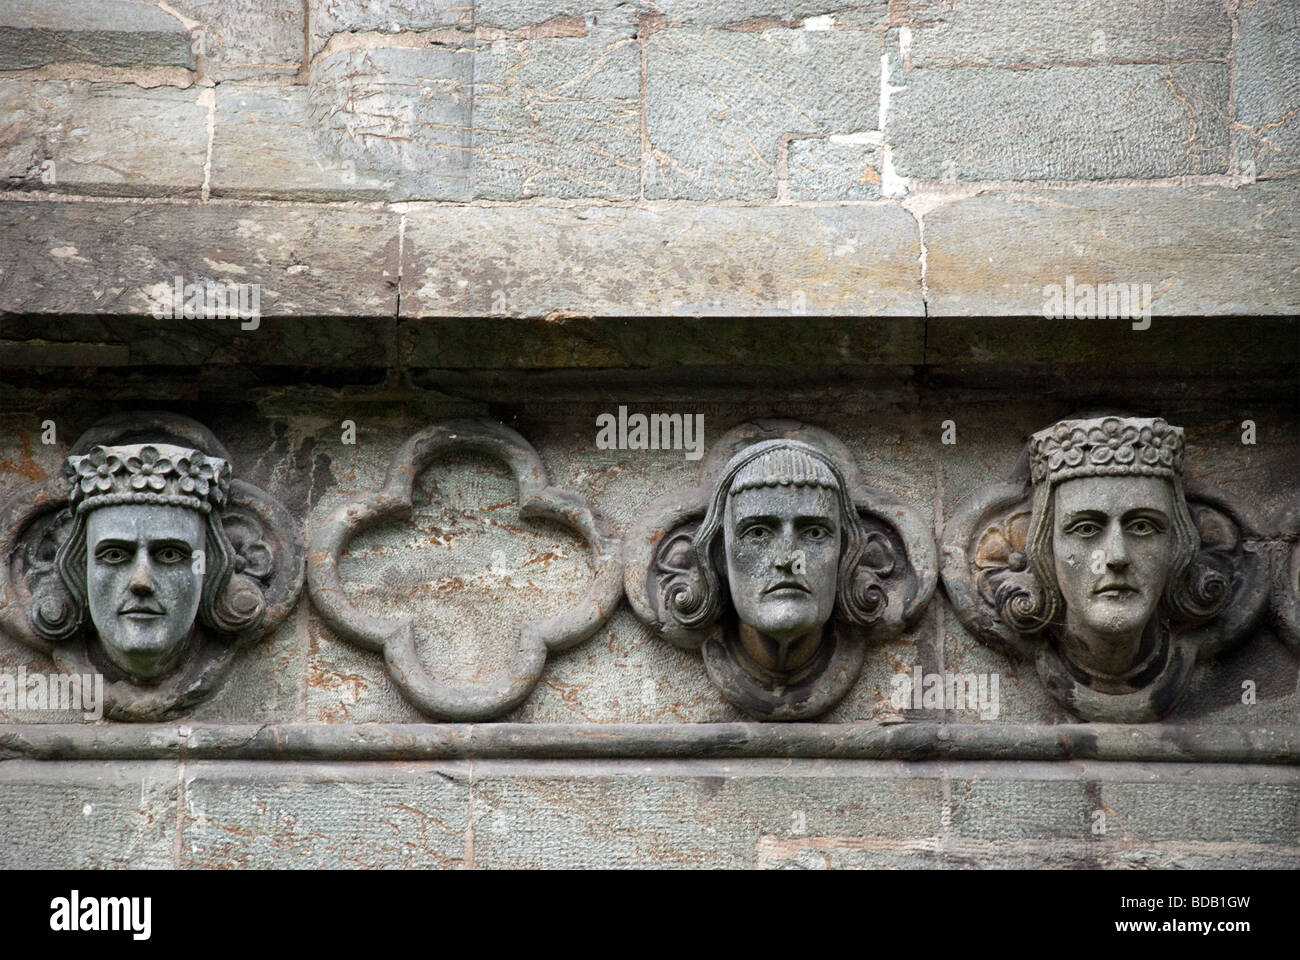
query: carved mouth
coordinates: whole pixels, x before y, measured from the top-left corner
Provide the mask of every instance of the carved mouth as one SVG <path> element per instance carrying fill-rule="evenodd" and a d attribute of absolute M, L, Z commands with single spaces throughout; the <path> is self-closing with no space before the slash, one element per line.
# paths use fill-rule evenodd
<path fill-rule="evenodd" d="M 1137 588 L 1127 584 L 1119 583 L 1103 584 L 1093 591 L 1093 595 L 1111 599 L 1122 599 L 1132 594 L 1136 594 L 1140 592 Z"/>
<path fill-rule="evenodd" d="M 165 615 L 165 611 L 155 605 L 142 605 L 138 604 L 121 608 L 118 611 L 120 616 L 136 619 L 151 619 Z"/>
<path fill-rule="evenodd" d="M 785 595 L 797 593 L 808 594 L 812 592 L 806 585 L 795 581 L 782 581 L 764 590 L 764 595 Z"/>

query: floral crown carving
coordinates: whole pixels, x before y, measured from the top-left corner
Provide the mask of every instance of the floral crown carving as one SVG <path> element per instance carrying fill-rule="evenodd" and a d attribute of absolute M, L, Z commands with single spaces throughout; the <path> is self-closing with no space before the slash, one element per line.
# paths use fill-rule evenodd
<path fill-rule="evenodd" d="M 190 448 L 159 443 L 111 446 L 96 445 L 87 455 L 68 457 L 64 470 L 71 484 L 69 502 L 79 514 L 102 507 L 123 504 L 149 504 L 181 506 L 208 514 L 213 507 L 222 508 L 226 503 L 232 476 L 229 462 Z"/>
<path fill-rule="evenodd" d="M 1077 477 L 1120 475 L 1174 478 L 1181 473 L 1184 442 L 1182 428 L 1170 426 L 1161 418 L 1125 418 L 1113 417 L 1061 421 L 1031 437 L 1029 448 L 1032 481 L 1035 485 L 1045 482 L 1053 484 Z"/>

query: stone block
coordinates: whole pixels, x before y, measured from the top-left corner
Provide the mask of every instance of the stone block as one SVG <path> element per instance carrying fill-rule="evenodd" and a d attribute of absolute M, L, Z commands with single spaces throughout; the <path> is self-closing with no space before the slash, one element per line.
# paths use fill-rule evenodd
<path fill-rule="evenodd" d="M 6 239 L 8 257 L 0 292 L 0 311 L 26 317 L 5 317 L 5 336 L 14 339 L 118 341 L 112 322 L 85 318 L 72 325 L 47 319 L 51 313 L 140 318 L 124 326 L 132 346 L 132 362 L 145 365 L 202 362 L 249 363 L 260 355 L 263 361 L 307 363 L 332 353 L 370 355 L 384 348 L 384 338 L 375 338 L 373 325 L 355 323 L 321 324 L 319 317 L 390 318 L 396 314 L 397 218 L 395 214 L 304 206 L 246 207 L 211 205 L 25 202 L 0 204 L 0 231 Z M 249 330 L 237 316 L 157 320 L 154 312 L 185 308 L 175 302 L 175 277 L 187 284 L 212 282 L 259 289 L 261 325 Z M 267 336 L 276 327 L 284 336 Z"/>
<path fill-rule="evenodd" d="M 903 764 L 789 761 L 749 761 L 733 764 L 710 761 L 639 763 L 632 761 L 577 765 L 562 762 L 484 762 L 476 764 L 473 798 L 476 868 L 752 868 L 780 858 L 780 842 L 789 838 L 848 838 L 848 842 L 934 835 L 939 829 L 939 780 L 908 774 Z"/>
<path fill-rule="evenodd" d="M 232 762 L 190 764 L 185 771 L 179 866 L 190 868 L 314 869 L 327 868 L 453 868 L 465 865 L 469 772 L 467 764 L 295 764 L 290 767 Z"/>
<path fill-rule="evenodd" d="M 1295 846 L 1300 838 L 1300 779 L 1295 768 L 1221 768 L 1209 765 L 1157 783 L 1102 783 L 1099 798 L 1108 812 L 1108 830 L 1120 833 L 1124 838 L 1148 841 L 1196 840 L 1209 843 L 1272 844 Z"/>
<path fill-rule="evenodd" d="M 315 58 L 310 69 L 307 126 L 325 156 L 335 157 L 334 165 L 365 180 L 393 181 L 388 193 L 389 199 L 464 200 L 470 193 L 473 47 L 436 45 L 417 48 L 394 46 L 358 47 Z"/>
<path fill-rule="evenodd" d="M 0 78 L 0 183 L 3 187 L 83 194 L 154 196 L 197 196 L 201 190 L 208 144 L 206 92 L 193 88 L 183 90 L 164 86 L 147 89 L 132 84 L 92 83 L 83 80 L 37 81 Z"/>
<path fill-rule="evenodd" d="M 993 0 L 912 0 L 906 10 L 911 31 L 907 59 L 912 67 L 967 67 L 985 65 L 1024 69 L 1033 65 L 1132 62 L 1226 61 L 1231 41 L 1231 22 L 1225 6 L 1216 0 L 1151 0 L 1137 4 L 1119 0 L 1048 0 L 1010 5 Z"/>
<path fill-rule="evenodd" d="M 0 70 L 24 70 L 53 63 L 78 62 L 109 66 L 176 66 L 194 69 L 197 63 L 190 33 L 180 20 L 152 4 L 119 0 L 3 0 L 0 4 Z"/>
<path fill-rule="evenodd" d="M 1236 131 L 1238 139 L 1238 165 L 1246 175 L 1263 177 L 1297 172 L 1300 168 L 1300 7 L 1286 0 L 1255 0 L 1238 6 L 1239 34 L 1235 52 L 1236 68 Z"/>
<path fill-rule="evenodd" d="M 397 179 L 397 174 L 377 175 L 353 157 L 341 157 L 309 132 L 310 116 L 307 87 L 299 86 L 275 86 L 228 82 L 216 87 L 216 117 L 212 151 L 211 194 L 218 197 L 289 199 L 319 201 L 385 198 Z"/>
<path fill-rule="evenodd" d="M 513 199 L 542 196 L 630 199 L 639 195 L 641 175 L 640 111 L 640 50 L 632 29 L 594 28 L 582 37 L 547 39 L 500 39 L 481 42 L 474 56 L 473 120 L 473 196 L 491 199 Z"/>
<path fill-rule="evenodd" d="M 206 76 L 216 82 L 259 77 L 292 79 L 302 65 L 305 47 L 302 0 L 176 0 L 168 4 L 182 16 L 198 25 L 195 29 L 205 63 Z"/>
<path fill-rule="evenodd" d="M 169 762 L 51 762 L 11 760 L 0 765 L 0 823 L 4 823 L 4 843 L 0 845 L 0 868 L 77 870 L 100 869 L 170 869 L 173 865 L 173 846 L 176 832 L 178 779 L 176 765 Z"/>
<path fill-rule="evenodd" d="M 1226 63 L 1205 62 L 1184 64 L 1117 64 L 1020 70 L 983 66 L 949 70 L 917 69 L 905 75 L 905 85 L 893 92 L 886 124 L 894 167 L 899 176 L 936 180 L 1010 180 L 1069 181 L 1129 178 L 1144 179 L 1227 173 L 1229 156 L 1227 113 L 1229 81 Z"/>
<path fill-rule="evenodd" d="M 775 198 L 780 145 L 785 137 L 859 133 L 878 129 L 881 40 L 876 34 L 856 31 L 813 31 L 782 28 L 760 32 L 682 28 L 658 31 L 649 38 L 646 98 L 646 120 L 651 152 L 645 187 L 646 197 L 721 200 Z"/>
<path fill-rule="evenodd" d="M 881 198 L 881 179 L 882 151 L 877 138 L 851 135 L 812 139 L 796 139 L 789 142 L 788 178 L 789 197 L 798 200 L 875 200 Z"/>

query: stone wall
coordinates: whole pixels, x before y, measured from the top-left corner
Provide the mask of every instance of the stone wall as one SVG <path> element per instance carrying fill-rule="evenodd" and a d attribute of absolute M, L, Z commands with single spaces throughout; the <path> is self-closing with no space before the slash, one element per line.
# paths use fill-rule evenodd
<path fill-rule="evenodd" d="M 310 542 L 335 513 L 377 486 L 405 440 L 437 421 L 477 416 L 510 425 L 537 450 L 551 483 L 582 494 L 625 539 L 653 499 L 695 483 L 699 465 L 679 450 L 602 450 L 595 419 L 618 408 L 704 416 L 706 447 L 739 423 L 783 417 L 822 427 L 843 441 L 865 480 L 913 508 L 939 541 L 960 500 L 1011 474 L 1028 436 L 1058 419 L 1100 409 L 1163 417 L 1187 431 L 1186 474 L 1241 504 L 1248 542 L 1287 594 L 1300 454 L 1300 6 L 1289 0 L 1077 3 L 513 0 L 82 0 L 0 0 L 0 506 L 57 477 L 78 438 L 106 413 L 161 409 L 199 420 L 227 447 L 237 476 L 279 499 Z M 485 723 L 438 724 L 403 695 L 380 654 L 346 641 L 304 592 L 282 623 L 246 646 L 215 694 L 154 724 L 83 720 L 79 713 L 6 709 L 0 716 L 0 866 L 1108 866 L 1300 866 L 1300 673 L 1284 615 L 1261 614 L 1239 647 L 1197 665 L 1184 699 L 1159 723 L 1083 723 L 1047 693 L 1032 663 L 1009 660 L 966 629 L 941 585 L 913 626 L 870 649 L 859 679 L 831 711 L 803 725 L 755 722 L 718 693 L 698 653 L 675 648 L 622 601 L 589 640 L 551 656 L 522 704 Z M 418 657 L 439 678 L 468 685 L 508 663 L 522 620 L 563 613 L 583 594 L 596 568 L 584 538 L 557 522 L 523 518 L 511 470 L 484 454 L 453 451 L 417 477 L 413 516 L 360 533 L 338 565 L 350 602 L 372 615 L 415 614 Z M 998 675 L 1000 710 L 898 708 L 890 684 L 915 670 Z M 1045 316 L 1051 287 L 1130 283 L 1146 291 L 1145 316 Z M 256 288 L 257 317 L 186 315 L 177 282 Z M 0 631 L 0 672 L 53 673 L 51 657 Z"/>

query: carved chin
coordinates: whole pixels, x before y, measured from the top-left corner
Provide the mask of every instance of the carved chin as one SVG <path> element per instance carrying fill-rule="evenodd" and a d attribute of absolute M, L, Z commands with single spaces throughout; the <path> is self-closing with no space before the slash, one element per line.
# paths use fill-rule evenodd
<path fill-rule="evenodd" d="M 190 625 L 179 625 L 161 617 L 148 619 L 142 618 L 115 617 L 115 623 L 107 630 L 100 630 L 101 644 L 106 655 L 113 664 L 139 678 L 154 679 L 170 671 L 178 654 L 190 634 Z"/>
<path fill-rule="evenodd" d="M 1085 624 L 1100 635 L 1120 637 L 1141 634 L 1154 612 L 1154 605 L 1146 598 L 1135 593 L 1116 597 L 1092 597 L 1083 609 Z"/>
<path fill-rule="evenodd" d="M 827 618 L 821 616 L 815 599 L 807 597 L 787 599 L 769 599 L 758 602 L 756 613 L 749 625 L 776 640 L 790 640 L 806 634 L 821 627 Z"/>

